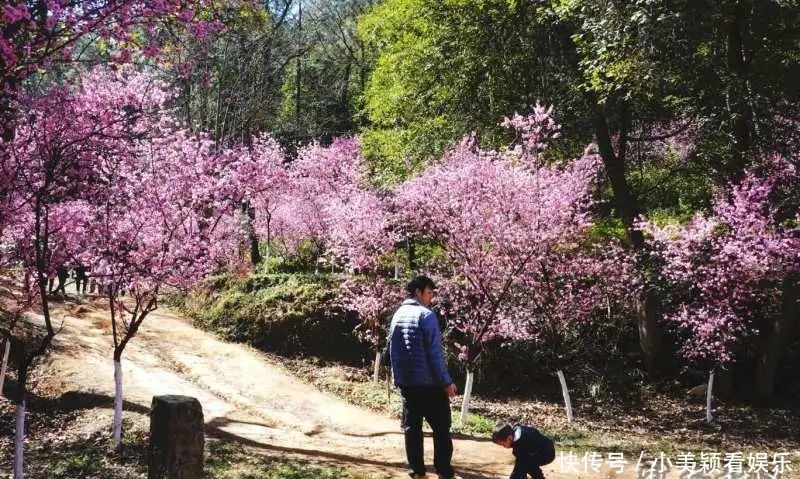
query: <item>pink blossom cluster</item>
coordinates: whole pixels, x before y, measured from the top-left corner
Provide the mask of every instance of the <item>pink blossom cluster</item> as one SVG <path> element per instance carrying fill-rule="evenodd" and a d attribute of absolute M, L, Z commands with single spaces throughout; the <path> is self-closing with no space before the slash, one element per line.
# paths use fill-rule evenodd
<path fill-rule="evenodd" d="M 402 288 L 397 284 L 379 276 L 377 277 L 351 277 L 341 284 L 342 291 L 341 302 L 343 307 L 348 310 L 356 312 L 360 323 L 355 330 L 361 340 L 375 348 L 380 348 L 385 339 L 391 316 L 403 299 Z"/>
<path fill-rule="evenodd" d="M 546 148 L 550 141 L 559 137 L 561 127 L 552 116 L 553 106 L 545 107 L 538 102 L 532 108 L 532 112 L 525 116 L 516 113 L 511 117 L 505 117 L 500 126 L 512 129 L 517 132 L 521 140 L 514 151 L 520 155 L 526 163 L 537 163 L 541 154 Z"/>
<path fill-rule="evenodd" d="M 444 249 L 449 263 L 444 270 L 452 272 L 442 285 L 444 311 L 458 336 L 462 359 L 471 362 L 478 356 L 482 343 L 496 339 L 519 340 L 536 336 L 535 315 L 546 314 L 554 320 L 556 314 L 577 316 L 575 309 L 596 307 L 596 297 L 577 285 L 584 275 L 602 276 L 603 264 L 610 270 L 612 263 L 595 263 L 578 255 L 566 255 L 563 251 L 576 249 L 591 224 L 591 191 L 600 169 L 600 163 L 594 151 L 589 148 L 582 157 L 562 166 L 520 163 L 514 152 L 485 151 L 477 148 L 473 140 L 466 138 L 446 154 L 441 164 L 429 168 L 419 176 L 400 186 L 396 194 L 396 210 L 401 222 L 410 230 L 426 236 Z M 581 289 L 580 294 L 560 284 L 548 284 L 540 269 L 540 265 L 550 265 L 562 281 L 569 270 L 575 277 L 575 289 Z M 521 125 L 531 140 L 542 131 L 530 126 L 532 121 L 542 121 L 534 113 L 533 120 L 509 120 L 510 125 Z M 541 296 L 548 287 L 560 289 L 558 298 Z M 549 116 L 550 109 L 537 112 L 540 117 Z M 546 301 L 546 308 L 535 307 L 538 301 Z"/>
<path fill-rule="evenodd" d="M 201 2 L 189 4 L 175 0 L 136 1 L 126 0 L 105 0 L 88 3 L 69 0 L 48 0 L 34 3 L 5 0 L 0 2 L 0 16 L 3 26 L 0 39 L 0 66 L 3 79 L 3 96 L 15 96 L 27 76 L 57 60 L 70 60 L 74 49 L 91 35 L 123 46 L 115 59 L 125 63 L 131 59 L 131 46 L 141 48 L 146 55 L 155 56 L 160 52 L 158 28 L 171 22 L 182 25 L 196 38 L 201 39 L 222 28 L 222 23 L 213 15 L 207 15 L 226 5 L 235 5 L 235 2 Z M 135 30 L 143 31 L 145 35 L 135 36 L 131 33 Z M 243 2 L 239 5 L 250 5 L 252 2 Z M 206 15 L 200 14 L 201 8 Z"/>
<path fill-rule="evenodd" d="M 773 321 L 780 312 L 781 296 L 780 284 L 789 274 L 800 272 L 800 229 L 797 225 L 798 211 L 788 213 L 780 211 L 778 190 L 787 188 L 796 190 L 800 183 L 796 169 L 788 160 L 772 159 L 764 172 L 748 171 L 742 181 L 717 192 L 711 214 L 698 214 L 689 224 L 660 226 L 650 223 L 643 223 L 644 229 L 651 234 L 654 252 L 663 263 L 663 277 L 680 293 L 672 305 L 674 311 L 666 317 L 688 333 L 688 339 L 682 348 L 683 356 L 693 360 L 725 363 L 734 359 L 737 347 L 746 338 L 756 334 L 766 321 Z"/>
<path fill-rule="evenodd" d="M 19 99 L 26 112 L 13 141 L 3 151 L 0 177 L 6 194 L 0 213 L 4 262 L 14 262 L 33 272 L 53 275 L 58 268 L 81 264 L 91 268 L 91 277 L 102 286 L 132 290 L 155 297 L 164 287 L 187 287 L 227 261 L 242 239 L 235 214 L 243 197 L 262 193 L 266 189 L 262 173 L 269 170 L 275 155 L 260 155 L 257 159 L 220 149 L 203 134 L 194 134 L 179 128 L 163 107 L 172 93 L 150 76 L 126 70 L 111 72 L 100 69 L 83 73 L 78 84 L 51 87 L 44 95 Z M 264 150 L 275 149 L 267 138 L 254 142 Z"/>
<path fill-rule="evenodd" d="M 353 139 L 337 137 L 329 147 L 314 143 L 302 149 L 291 167 L 285 205 L 277 211 L 277 219 L 282 235 L 296 245 L 305 239 L 317 245 L 321 252 L 329 253 L 331 257 L 351 271 L 367 270 L 375 267 L 380 255 L 394 247 L 389 232 L 389 218 L 386 205 L 378 192 L 366 186 L 358 143 Z"/>

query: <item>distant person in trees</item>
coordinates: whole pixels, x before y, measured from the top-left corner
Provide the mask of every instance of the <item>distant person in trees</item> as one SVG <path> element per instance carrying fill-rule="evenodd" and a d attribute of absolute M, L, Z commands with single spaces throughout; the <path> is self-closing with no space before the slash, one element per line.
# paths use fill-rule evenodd
<path fill-rule="evenodd" d="M 452 439 L 450 435 L 451 419 L 449 398 L 455 396 L 456 388 L 447 370 L 442 349 L 442 341 L 437 316 L 429 307 L 434 296 L 435 283 L 427 276 L 417 276 L 406 285 L 407 297 L 393 316 L 388 336 L 390 361 L 395 384 L 400 389 L 403 400 L 402 425 L 405 437 L 405 446 L 409 468 L 409 475 L 413 478 L 426 478 L 426 469 L 424 461 L 422 422 L 424 417 L 433 431 L 434 449 L 434 466 L 439 477 L 446 479 L 457 478 L 451 463 L 453 451 Z"/>
<path fill-rule="evenodd" d="M 74 269 L 74 274 L 76 286 L 76 293 L 84 295 L 86 294 L 88 279 L 87 273 L 87 269 L 83 264 L 78 264 Z"/>
<path fill-rule="evenodd" d="M 533 479 L 545 479 L 540 466 L 552 463 L 555 458 L 555 451 L 554 442 L 531 426 L 501 424 L 496 427 L 492 436 L 493 442 L 503 447 L 512 449 L 516 464 L 509 479 L 528 479 L 529 475 Z"/>
<path fill-rule="evenodd" d="M 63 266 L 59 266 L 57 269 L 57 273 L 58 283 L 54 290 L 53 286 L 54 284 L 54 278 L 49 278 L 49 293 L 59 292 L 63 295 L 66 295 L 65 288 L 66 282 L 69 276 L 69 270 Z"/>

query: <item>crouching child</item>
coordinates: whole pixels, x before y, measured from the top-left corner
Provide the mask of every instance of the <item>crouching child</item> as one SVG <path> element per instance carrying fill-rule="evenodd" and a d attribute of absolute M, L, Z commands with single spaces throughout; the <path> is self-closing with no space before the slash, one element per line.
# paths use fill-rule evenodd
<path fill-rule="evenodd" d="M 493 442 L 503 447 L 512 449 L 515 460 L 515 466 L 509 479 L 525 479 L 529 476 L 534 479 L 545 479 L 540 466 L 552 463 L 555 458 L 555 450 L 553 441 L 533 427 L 518 425 L 512 426 L 503 423 L 495 428 L 492 438 Z"/>

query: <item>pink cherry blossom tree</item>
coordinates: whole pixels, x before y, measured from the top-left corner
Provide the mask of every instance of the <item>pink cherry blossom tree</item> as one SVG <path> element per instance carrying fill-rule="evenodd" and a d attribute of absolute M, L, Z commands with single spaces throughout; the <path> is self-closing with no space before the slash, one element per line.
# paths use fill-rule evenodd
<path fill-rule="evenodd" d="M 420 176 L 402 185 L 397 194 L 397 211 L 411 228 L 426 235 L 444 249 L 453 276 L 443 284 L 445 312 L 451 319 L 454 330 L 461 336 L 460 357 L 467 366 L 467 381 L 462 409 L 462 422 L 466 416 L 472 384 L 472 366 L 486 342 L 509 333 L 508 325 L 522 323 L 522 310 L 512 303 L 513 295 L 531 264 L 535 264 L 564 239 L 576 236 L 591 223 L 588 207 L 591 203 L 589 192 L 599 170 L 599 160 L 589 151 L 579 159 L 564 166 L 547 166 L 530 161 L 536 159 L 525 151 L 542 151 L 535 130 L 530 129 L 531 134 L 524 137 L 525 149 L 506 152 L 485 151 L 476 147 L 473 139 L 468 137 L 446 154 L 441 164 L 428 169 Z"/>
<path fill-rule="evenodd" d="M 379 380 L 381 356 L 385 343 L 385 338 L 392 314 L 403 299 L 401 286 L 380 276 L 376 277 L 365 276 L 367 277 L 352 277 L 343 282 L 341 286 L 343 307 L 358 314 L 359 323 L 355 330 L 360 339 L 371 347 L 375 356 L 373 367 L 373 380 L 376 384 Z"/>
<path fill-rule="evenodd" d="M 235 156 L 235 169 L 232 175 L 237 190 L 241 196 L 242 209 L 245 214 L 251 253 L 251 261 L 254 265 L 260 263 L 259 236 L 266 239 L 267 264 L 269 268 L 270 249 L 275 231 L 275 217 L 278 210 L 286 201 L 286 196 L 289 185 L 288 171 L 285 165 L 286 158 L 284 150 L 277 141 L 267 135 L 263 134 L 253 138 L 249 145 L 235 148 L 227 154 Z"/>
<path fill-rule="evenodd" d="M 95 72 L 85 74 L 77 84 L 50 87 L 42 96 L 26 96 L 16 101 L 14 107 L 27 113 L 17 125 L 15 138 L 6 143 L 2 157 L 4 180 L 13 199 L 5 202 L 13 208 L 4 212 L 3 240 L 9 246 L 15 261 L 25 269 L 26 284 L 34 285 L 28 294 L 39 303 L 42 311 L 42 325 L 27 321 L 18 322 L 14 332 L 3 328 L 2 333 L 12 345 L 16 344 L 18 389 L 15 399 L 17 414 L 14 478 L 23 478 L 23 450 L 27 375 L 32 362 L 47 351 L 58 329 L 51 315 L 47 292 L 47 277 L 67 260 L 78 255 L 84 244 L 81 230 L 76 230 L 74 225 L 85 223 L 91 211 L 86 199 L 104 196 L 104 171 L 98 167 L 104 158 L 129 156 L 134 140 L 142 133 L 138 119 L 141 106 L 148 104 L 147 90 L 143 84 L 107 97 L 108 90 L 96 87 L 102 75 Z"/>
<path fill-rule="evenodd" d="M 393 243 L 389 230 L 389 217 L 386 203 L 378 192 L 366 186 L 359 145 L 354 139 L 337 138 L 327 147 L 314 143 L 300 150 L 298 157 L 291 166 L 291 180 L 286 207 L 281 209 L 279 219 L 282 235 L 296 243 L 304 239 L 314 245 L 318 252 L 326 254 L 334 261 L 349 271 L 373 268 L 382 254 L 392 250 Z"/>
<path fill-rule="evenodd" d="M 228 178 L 230 165 L 216 152 L 212 142 L 181 130 L 164 134 L 141 143 L 139 153 L 129 164 L 116 163 L 109 165 L 111 190 L 103 203 L 97 205 L 88 228 L 92 230 L 90 247 L 94 259 L 93 268 L 102 279 L 102 286 L 109 303 L 112 328 L 115 389 L 114 444 L 117 449 L 121 446 L 122 380 L 121 359 L 126 346 L 136 334 L 148 315 L 157 308 L 160 295 L 171 290 L 181 290 L 191 286 L 224 263 L 235 250 L 241 236 L 234 214 L 239 196 Z M 121 290 L 130 291 L 130 300 L 121 297 Z"/>
<path fill-rule="evenodd" d="M 552 115 L 553 106 L 546 107 L 538 102 L 531 108 L 532 112 L 524 116 L 517 113 L 510 117 L 505 117 L 501 126 L 514 130 L 518 134 L 515 143 L 515 153 L 521 156 L 525 163 L 537 165 L 543 158 L 543 153 L 550 142 L 560 136 L 561 125 L 557 124 Z"/>
<path fill-rule="evenodd" d="M 134 338 L 144 321 L 158 307 L 158 299 L 164 292 L 189 287 L 230 259 L 242 237 L 236 213 L 245 198 L 257 202 L 270 187 L 274 174 L 276 144 L 265 137 L 256 139 L 254 149 L 221 149 L 204 134 L 193 134 L 183 129 L 158 109 L 171 95 L 163 85 L 155 86 L 150 111 L 140 108 L 143 130 L 126 155 L 101 156 L 95 166 L 102 173 L 102 193 L 91 198 L 92 213 L 81 226 L 87 232 L 86 253 L 109 304 L 112 332 L 115 387 L 114 446 L 121 448 L 122 380 L 121 359 L 126 346 Z M 109 97 L 116 98 L 128 88 L 142 89 L 137 80 L 120 85 L 98 82 L 93 90 L 97 95 L 109 89 L 117 90 Z M 122 298 L 122 291 L 130 291 L 130 299 Z M 133 80 L 147 77 L 139 74 Z"/>
<path fill-rule="evenodd" d="M 772 159 L 762 171 L 749 170 L 741 181 L 717 192 L 712 213 L 698 214 L 689 224 L 660 226 L 644 222 L 644 228 L 651 236 L 655 254 L 663 264 L 662 273 L 673 294 L 672 311 L 665 317 L 686 334 L 680 353 L 688 360 L 708 367 L 710 371 L 707 410 L 707 420 L 712 421 L 710 407 L 714 368 L 731 363 L 744 342 L 758 338 L 763 347 L 757 368 L 756 387 L 760 395 L 769 396 L 774 385 L 777 358 L 793 336 L 791 325 L 796 311 L 791 305 L 796 302 L 800 269 L 800 231 L 796 225 L 800 214 L 796 205 L 788 201 L 787 193 L 795 191 L 800 183 L 796 167 L 783 159 Z"/>
<path fill-rule="evenodd" d="M 546 354 L 541 356 L 548 367 L 555 371 L 562 389 L 568 422 L 573 420 L 571 401 L 564 371 L 574 365 L 573 358 L 580 355 L 585 341 L 601 341 L 605 331 L 619 327 L 613 321 L 629 312 L 636 289 L 631 287 L 631 278 L 636 278 L 635 259 L 618 242 L 612 241 L 591 245 L 583 234 L 565 240 L 529 264 L 512 301 L 522 310 L 523 322 L 510 321 L 504 324 L 503 338 L 508 341 L 533 341 Z"/>
<path fill-rule="evenodd" d="M 17 117 L 19 95 L 26 79 L 35 72 L 50 69 L 53 64 L 73 61 L 79 56 L 78 47 L 100 40 L 117 47 L 111 57 L 112 62 L 127 63 L 136 49 L 151 57 L 157 56 L 161 49 L 159 30 L 167 27 L 182 26 L 194 37 L 201 38 L 222 28 L 221 22 L 213 15 L 207 15 L 221 3 L 204 1 L 191 4 L 174 0 L 146 1 L 116 0 L 102 0 L 89 4 L 67 0 L 58 0 L 23 2 L 15 0 L 2 0 L 0 4 L 0 99 L 0 120 L 3 126 L 0 136 L 7 141 L 12 141 Z M 133 30 L 139 31 L 143 35 L 132 35 Z"/>

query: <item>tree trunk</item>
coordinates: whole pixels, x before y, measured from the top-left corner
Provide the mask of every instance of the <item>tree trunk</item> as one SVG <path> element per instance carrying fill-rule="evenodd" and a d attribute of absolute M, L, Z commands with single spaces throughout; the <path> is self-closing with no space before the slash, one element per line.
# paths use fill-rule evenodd
<path fill-rule="evenodd" d="M 729 113 L 730 117 L 734 147 L 733 156 L 729 161 L 728 170 L 724 172 L 729 179 L 740 179 L 748 163 L 748 152 L 752 145 L 751 127 L 752 121 L 748 98 L 748 92 L 746 87 L 748 70 L 744 52 L 743 31 L 749 15 L 750 1 L 746 0 L 739 0 L 736 5 L 734 14 L 727 26 L 727 34 L 726 43 L 728 68 L 732 74 L 727 92 Z"/>
<path fill-rule="evenodd" d="M 302 69 L 302 55 L 298 55 L 296 61 L 295 92 L 295 127 L 296 139 L 299 139 L 300 131 L 300 119 L 301 87 L 302 83 L 301 79 Z M 298 20 L 297 27 L 298 37 L 298 47 L 301 40 L 302 42 L 302 2 L 298 2 Z"/>
<path fill-rule="evenodd" d="M 640 348 L 642 352 L 647 370 L 652 373 L 657 373 L 659 369 L 660 354 L 662 349 L 662 333 L 661 328 L 656 319 L 657 299 L 654 292 L 648 288 L 636 296 L 635 301 L 635 315 L 639 339 Z"/>
<path fill-rule="evenodd" d="M 380 351 L 376 351 L 375 355 L 374 364 L 373 376 L 373 380 L 375 384 L 379 384 L 380 376 L 381 353 Z"/>
<path fill-rule="evenodd" d="M 635 252 L 639 253 L 643 252 L 645 246 L 643 233 L 634 227 L 640 212 L 638 202 L 627 180 L 625 172 L 624 141 L 624 131 L 620 143 L 620 151 L 615 154 L 609 131 L 607 118 L 601 105 L 597 105 L 595 115 L 595 131 L 599 152 L 612 187 L 614 202 L 618 215 L 624 225 L 628 242 Z M 652 290 L 647 288 L 636 298 L 636 319 L 640 345 L 647 368 L 651 372 L 656 372 L 662 347 L 662 331 L 656 319 L 657 298 Z"/>
<path fill-rule="evenodd" d="M 566 413 L 568 422 L 573 422 L 573 411 L 570 397 L 565 377 L 562 370 L 558 370 L 557 375 L 561 386 L 562 394 L 564 400 Z"/>
<path fill-rule="evenodd" d="M 708 383 L 707 387 L 706 396 L 706 420 L 709 424 L 713 422 L 712 407 L 713 390 L 714 382 L 714 376 L 715 374 L 714 369 L 711 369 L 709 373 Z"/>
<path fill-rule="evenodd" d="M 798 275 L 791 275 L 783 281 L 782 290 L 782 305 L 780 315 L 775 322 L 767 325 L 761 332 L 760 350 L 757 360 L 755 375 L 756 394 L 759 400 L 767 400 L 771 398 L 774 392 L 776 375 L 782 356 L 797 334 L 800 317 L 800 287 Z"/>
<path fill-rule="evenodd" d="M 24 475 L 23 469 L 24 463 L 24 448 L 25 426 L 25 420 L 26 400 L 23 393 L 23 397 L 16 405 L 15 438 L 15 447 L 13 473 L 13 479 L 23 479 Z"/>
<path fill-rule="evenodd" d="M 467 375 L 463 397 L 461 411 L 459 421 L 462 428 L 466 423 L 467 419 L 469 410 L 469 405 L 471 400 L 472 390 L 474 378 L 474 374 L 471 370 L 467 370 Z"/>
<path fill-rule="evenodd" d="M 266 267 L 266 272 L 268 273 L 270 272 L 271 240 L 271 214 L 267 209 L 266 216 L 266 259 L 265 263 Z"/>
<path fill-rule="evenodd" d="M 30 361 L 26 355 L 23 348 L 19 348 L 18 359 L 19 359 L 17 377 L 17 390 L 15 400 L 16 411 L 15 430 L 15 443 L 13 473 L 13 479 L 23 479 L 24 475 L 24 449 L 25 427 L 26 402 L 27 398 L 27 378 Z"/>
<path fill-rule="evenodd" d="M 410 240 L 406 239 L 407 252 L 408 266 L 409 271 L 413 272 L 415 269 L 415 249 L 414 245 Z"/>
<path fill-rule="evenodd" d="M 114 408 L 113 431 L 113 442 L 114 450 L 118 452 L 121 450 L 122 418 L 123 395 L 122 386 L 122 377 L 121 360 L 115 358 L 114 363 L 114 375 L 115 387 Z"/>
<path fill-rule="evenodd" d="M 715 379 L 714 377 L 715 395 L 718 397 L 727 397 L 731 395 L 733 391 L 733 376 L 732 372 L 733 364 L 728 364 L 724 366 L 720 366 L 715 369 Z"/>
<path fill-rule="evenodd" d="M 248 219 L 248 238 L 250 246 L 250 252 L 251 262 L 254 267 L 261 263 L 262 259 L 259 249 L 259 245 L 258 238 L 256 234 L 254 226 L 255 216 L 255 209 L 248 201 L 245 205 L 245 207 Z"/>
<path fill-rule="evenodd" d="M 2 362 L 0 365 L 0 396 L 4 395 L 3 394 L 5 375 L 6 377 L 8 363 L 10 352 L 10 340 L 6 339 L 4 342 L 4 350 L 2 356 Z"/>

